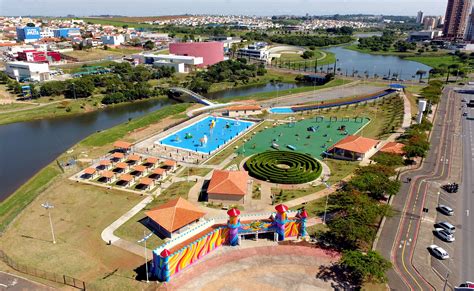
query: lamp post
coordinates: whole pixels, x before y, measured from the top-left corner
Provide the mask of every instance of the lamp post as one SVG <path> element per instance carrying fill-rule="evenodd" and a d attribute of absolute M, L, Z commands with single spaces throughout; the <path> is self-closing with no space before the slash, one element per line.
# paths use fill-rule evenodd
<path fill-rule="evenodd" d="M 40 205 L 48 211 L 49 220 L 51 229 L 52 237 L 52 241 L 54 245 L 56 243 L 52 221 L 50 210 L 50 209 L 54 208 L 54 206 L 48 202 L 46 202 Z"/>
<path fill-rule="evenodd" d="M 153 234 L 153 232 L 147 235 L 146 234 L 145 229 L 144 231 L 144 236 L 141 240 L 137 241 L 139 243 L 144 242 L 144 246 L 145 260 L 146 280 L 146 282 L 149 283 L 148 265 L 148 260 L 147 251 L 146 242 Z"/>
<path fill-rule="evenodd" d="M 327 208 L 328 206 L 329 192 L 327 196 L 326 194 L 325 210 L 324 211 L 323 221 L 323 224 L 326 224 Z M 326 187 L 328 190 L 330 187 L 330 186 L 325 180 L 323 183 Z M 328 178 L 329 180 L 329 177 Z"/>
<path fill-rule="evenodd" d="M 334 65 L 334 75 L 336 75 L 336 72 L 337 62 L 340 60 L 336 58 Z"/>

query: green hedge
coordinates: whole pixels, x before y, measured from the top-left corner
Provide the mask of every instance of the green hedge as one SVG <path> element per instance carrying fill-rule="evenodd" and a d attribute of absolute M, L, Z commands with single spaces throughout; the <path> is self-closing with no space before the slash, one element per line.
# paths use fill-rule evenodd
<path fill-rule="evenodd" d="M 318 178 L 322 172 L 322 168 L 319 162 L 315 159 L 308 155 L 296 152 L 282 151 L 267 151 L 253 156 L 245 163 L 245 167 L 249 173 L 250 176 L 260 180 L 283 184 L 300 184 L 312 181 Z"/>

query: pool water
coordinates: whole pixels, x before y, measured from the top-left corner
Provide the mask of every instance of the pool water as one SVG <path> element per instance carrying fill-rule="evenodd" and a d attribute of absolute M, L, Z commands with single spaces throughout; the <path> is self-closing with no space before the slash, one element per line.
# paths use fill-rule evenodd
<path fill-rule="evenodd" d="M 209 116 L 203 119 L 167 136 L 155 143 L 175 148 L 207 154 L 210 154 L 223 146 L 250 128 L 254 123 L 254 122 L 218 117 L 213 117 Z M 210 127 L 213 122 L 214 124 L 213 128 Z"/>
<path fill-rule="evenodd" d="M 295 112 L 289 107 L 276 107 L 274 108 L 269 109 L 269 112 L 275 114 L 290 114 Z"/>

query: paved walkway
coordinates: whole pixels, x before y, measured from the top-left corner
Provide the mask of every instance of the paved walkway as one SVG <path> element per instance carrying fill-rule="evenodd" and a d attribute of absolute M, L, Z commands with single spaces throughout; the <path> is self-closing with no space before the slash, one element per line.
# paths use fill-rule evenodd
<path fill-rule="evenodd" d="M 111 243 L 113 245 L 143 257 L 145 256 L 143 248 L 136 244 L 122 239 L 113 234 L 119 227 L 125 223 L 140 211 L 153 200 L 153 196 L 148 196 L 118 219 L 106 228 L 105 228 L 101 234 L 101 238 L 107 243 Z M 148 250 L 148 258 L 152 258 L 152 251 Z"/>

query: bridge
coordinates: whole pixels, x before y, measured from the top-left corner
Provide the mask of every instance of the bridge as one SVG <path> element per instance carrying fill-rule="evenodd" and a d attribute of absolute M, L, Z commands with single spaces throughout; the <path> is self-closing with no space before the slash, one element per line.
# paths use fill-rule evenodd
<path fill-rule="evenodd" d="M 169 89 L 170 91 L 175 92 L 186 94 L 190 96 L 193 100 L 201 104 L 208 106 L 212 106 L 217 105 L 208 99 L 203 96 L 188 89 L 179 87 L 173 87 Z"/>

